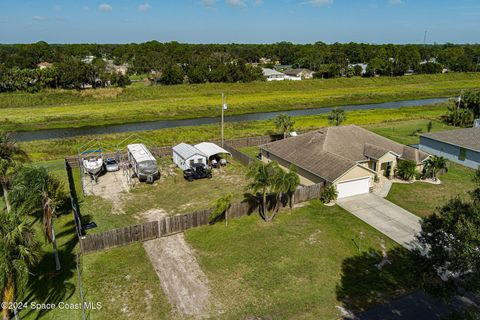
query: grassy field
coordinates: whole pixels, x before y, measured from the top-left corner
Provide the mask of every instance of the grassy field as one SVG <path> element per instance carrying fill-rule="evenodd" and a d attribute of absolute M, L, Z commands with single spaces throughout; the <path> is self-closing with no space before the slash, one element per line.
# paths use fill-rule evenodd
<path fill-rule="evenodd" d="M 159 160 L 159 165 L 162 170 L 162 177 L 151 186 L 144 183 L 139 184 L 129 193 L 122 193 L 113 198 L 106 198 L 98 196 L 82 196 L 79 178 L 75 181 L 81 204 L 81 212 L 86 221 L 93 221 L 99 226 L 88 233 L 107 231 L 111 229 L 139 223 L 148 219 L 146 213 L 152 210 L 167 215 L 173 215 L 181 213 L 188 213 L 209 208 L 214 200 L 218 199 L 222 195 L 228 192 L 233 194 L 233 201 L 239 201 L 243 199 L 243 195 L 247 190 L 245 177 L 246 167 L 231 158 L 229 164 L 224 168 L 214 170 L 212 179 L 196 180 L 190 183 L 184 179 L 181 170 L 176 169 L 176 177 L 168 175 L 167 168 L 172 165 L 171 159 L 166 157 Z M 80 175 L 77 169 L 75 174 Z"/>
<path fill-rule="evenodd" d="M 347 120 L 344 124 L 355 124 L 369 128 L 377 124 L 379 128 L 387 128 L 399 121 L 419 120 L 424 122 L 423 128 L 426 132 L 426 124 L 430 120 L 437 121 L 433 129 L 440 129 L 438 120 L 446 112 L 447 102 L 428 106 L 416 107 L 408 107 L 390 110 L 381 109 L 375 110 L 360 110 L 347 112 Z M 131 133 L 123 133 L 97 136 L 88 136 L 64 139 L 34 141 L 20 144 L 34 160 L 43 160 L 56 159 L 77 153 L 79 147 L 97 137 L 103 148 L 109 149 L 131 136 Z M 195 143 L 220 139 L 220 124 L 191 127 L 176 128 L 139 132 L 134 135 L 148 145 L 174 145 L 180 142 Z M 225 124 L 225 139 L 229 139 L 268 134 L 278 134 L 272 120 L 258 121 L 231 123 Z M 309 130 L 329 125 L 327 115 L 319 115 L 295 117 L 295 130 Z"/>
<path fill-rule="evenodd" d="M 162 291 L 156 274 L 141 244 L 130 246 L 96 254 L 80 257 L 80 266 L 83 283 L 83 291 L 86 302 L 101 303 L 102 309 L 88 311 L 87 315 L 91 319 L 126 319 L 139 314 L 145 319 L 161 319 L 170 318 L 170 307 Z M 28 304 L 32 303 L 77 304 L 81 303 L 76 270 L 76 255 L 79 251 L 78 243 L 71 214 L 67 214 L 54 219 L 59 254 L 62 270 L 56 273 L 51 244 L 44 243 L 39 224 L 35 224 L 36 235 L 43 244 L 42 249 L 43 253 L 39 264 L 32 271 L 32 275 L 24 300 Z M 64 309 L 56 308 L 48 311 L 25 309 L 20 314 L 22 319 L 40 319 L 54 320 L 81 319 L 81 309 Z M 45 167 L 62 181 L 67 181 L 63 160 L 34 163 Z M 0 209 L 3 204 L 3 198 L 0 198 Z"/>
<path fill-rule="evenodd" d="M 380 123 L 366 126 L 368 129 L 378 134 L 386 137 L 390 139 L 406 145 L 419 144 L 419 133 L 427 133 L 427 127 L 430 120 L 432 123 L 432 132 L 449 130 L 456 129 L 455 127 L 446 124 L 438 120 L 434 120 L 418 119 L 419 120 L 400 121 L 393 123 L 383 124 L 385 123 Z"/>
<path fill-rule="evenodd" d="M 231 221 L 227 228 L 223 224 L 186 231 L 187 240 L 196 250 L 202 268 L 208 277 L 214 302 L 223 312 L 218 315 L 218 310 L 212 311 L 214 318 L 243 319 L 247 317 L 267 319 L 332 319 L 341 318 L 336 306 L 343 306 L 356 311 L 412 289 L 417 285 L 409 268 L 410 263 L 403 250 L 397 248 L 390 240 L 339 207 L 326 207 L 318 201 L 314 201 L 307 206 L 296 210 L 291 214 L 280 214 L 273 223 L 265 223 L 255 215 Z M 381 260 L 380 244 L 384 240 L 393 264 L 380 271 L 374 265 Z"/>
<path fill-rule="evenodd" d="M 422 75 L 393 78 L 386 77 L 299 81 L 300 82 L 259 82 L 243 84 L 214 84 L 163 86 L 148 86 L 138 83 L 125 89 L 111 88 L 82 91 L 70 91 L 62 90 L 46 91 L 34 94 L 22 93 L 8 93 L 0 95 L 0 108 L 2 112 L 0 119 L 0 129 L 13 130 L 33 130 L 49 128 L 61 128 L 85 126 L 93 126 L 165 119 L 180 119 L 219 115 L 220 93 L 224 92 L 228 95 L 229 115 L 350 104 L 374 103 L 399 100 L 454 96 L 462 89 L 478 88 L 480 84 L 480 74 L 451 74 L 442 75 Z"/>
<path fill-rule="evenodd" d="M 85 298 L 87 301 L 102 302 L 102 310 L 91 310 L 91 319 L 117 320 L 122 319 L 171 319 L 170 306 L 161 288 L 158 277 L 141 244 L 137 243 L 129 246 L 89 255 L 83 257 L 83 273 L 84 285 L 88 292 Z"/>
<path fill-rule="evenodd" d="M 465 196 L 466 192 L 472 190 L 474 185 L 472 181 L 475 171 L 455 163 L 451 163 L 449 169 L 448 173 L 440 176 L 441 185 L 434 185 L 422 182 L 416 182 L 413 184 L 393 184 L 392 188 L 387 198 L 390 201 L 421 217 L 431 215 L 435 209 L 445 204 L 448 200 L 458 195 Z"/>

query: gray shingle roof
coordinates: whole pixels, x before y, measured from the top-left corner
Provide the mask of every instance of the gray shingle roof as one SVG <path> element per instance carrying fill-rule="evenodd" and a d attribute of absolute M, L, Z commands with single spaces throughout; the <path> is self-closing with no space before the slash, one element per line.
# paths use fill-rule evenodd
<path fill-rule="evenodd" d="M 334 181 L 340 177 L 360 162 L 373 158 L 377 159 L 388 152 L 392 152 L 398 155 L 403 159 L 412 160 L 418 163 L 426 159 L 429 155 L 418 150 L 395 142 L 362 128 L 352 125 L 348 126 L 328 127 L 298 136 L 270 143 L 261 147 L 262 149 L 295 165 L 313 173 L 329 181 Z"/>
<path fill-rule="evenodd" d="M 311 72 L 310 70 L 302 68 L 298 69 L 288 69 L 284 71 L 284 74 L 291 76 L 298 76 L 303 72 L 307 72 L 307 73 Z"/>
<path fill-rule="evenodd" d="M 465 129 L 462 129 L 446 131 L 432 133 L 422 134 L 421 136 L 459 146 L 476 151 L 480 151 L 480 128 L 469 128 Z"/>

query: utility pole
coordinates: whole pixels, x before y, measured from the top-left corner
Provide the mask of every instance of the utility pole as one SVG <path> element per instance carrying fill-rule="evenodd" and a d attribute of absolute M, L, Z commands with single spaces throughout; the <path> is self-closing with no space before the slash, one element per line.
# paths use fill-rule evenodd
<path fill-rule="evenodd" d="M 222 149 L 224 146 L 224 110 L 228 109 L 227 108 L 227 104 L 225 102 L 225 96 L 223 92 L 222 93 L 222 98 L 221 115 L 221 141 Z"/>

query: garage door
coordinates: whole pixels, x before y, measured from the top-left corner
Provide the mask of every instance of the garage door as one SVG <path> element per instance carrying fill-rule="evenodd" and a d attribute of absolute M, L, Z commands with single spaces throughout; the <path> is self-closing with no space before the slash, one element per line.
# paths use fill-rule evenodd
<path fill-rule="evenodd" d="M 343 198 L 362 194 L 369 193 L 369 184 L 370 178 L 361 178 L 363 179 L 354 180 L 346 182 L 339 183 L 337 184 L 338 198 Z"/>

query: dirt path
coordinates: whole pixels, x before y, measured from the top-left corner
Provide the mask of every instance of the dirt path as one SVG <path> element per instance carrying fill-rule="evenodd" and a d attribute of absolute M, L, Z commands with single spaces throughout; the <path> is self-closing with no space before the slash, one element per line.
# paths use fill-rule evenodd
<path fill-rule="evenodd" d="M 156 272 L 160 280 L 160 283 L 169 301 L 176 309 L 180 314 L 198 317 L 202 317 L 207 316 L 209 295 L 208 283 L 208 279 L 201 269 L 191 249 L 184 239 L 183 232 L 175 235 L 146 242 L 143 245 Z M 161 215 L 161 210 L 156 211 L 152 210 L 148 214 L 152 220 L 158 219 Z"/>

